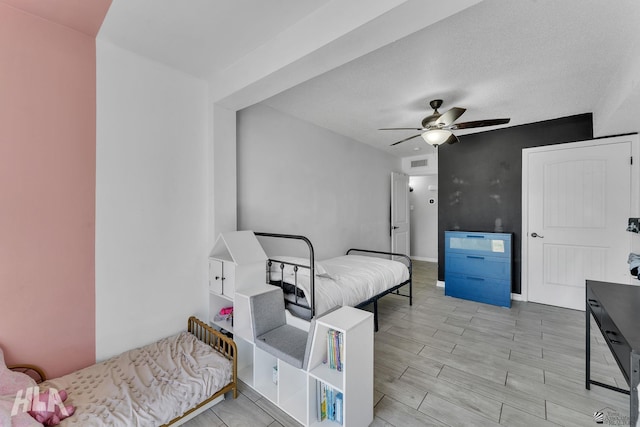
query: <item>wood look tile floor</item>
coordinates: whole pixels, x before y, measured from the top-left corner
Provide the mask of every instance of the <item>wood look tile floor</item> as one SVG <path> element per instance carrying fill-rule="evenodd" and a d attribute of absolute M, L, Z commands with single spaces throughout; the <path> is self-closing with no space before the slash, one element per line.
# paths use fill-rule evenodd
<path fill-rule="evenodd" d="M 380 331 L 375 334 L 374 379 L 374 426 L 552 426 L 596 426 L 592 414 L 605 408 L 626 418 L 629 410 L 629 396 L 595 386 L 587 391 L 584 386 L 585 363 L 584 312 L 531 303 L 514 301 L 510 309 L 493 306 L 444 296 L 443 289 L 436 287 L 437 267 L 435 263 L 414 261 L 414 304 L 410 307 L 406 298 L 388 296 L 379 301 Z M 185 424 L 189 427 L 220 426 L 300 426 L 297 422 L 247 386 L 241 384 L 239 396 L 234 400 L 229 398 Z M 592 319 L 592 379 L 629 389 L 600 333 Z"/>

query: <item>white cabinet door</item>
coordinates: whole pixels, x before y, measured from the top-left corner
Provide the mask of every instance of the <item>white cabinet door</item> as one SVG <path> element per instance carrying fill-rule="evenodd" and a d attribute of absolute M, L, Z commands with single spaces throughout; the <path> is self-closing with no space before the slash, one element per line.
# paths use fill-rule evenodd
<path fill-rule="evenodd" d="M 235 291 L 235 265 L 231 262 L 214 259 L 209 259 L 209 275 L 210 291 L 217 294 L 226 296 L 230 298 L 233 298 Z"/>
<path fill-rule="evenodd" d="M 213 259 L 209 259 L 209 280 L 210 292 L 218 294 L 222 294 L 223 290 L 222 288 L 223 266 L 223 262 L 219 260 Z"/>

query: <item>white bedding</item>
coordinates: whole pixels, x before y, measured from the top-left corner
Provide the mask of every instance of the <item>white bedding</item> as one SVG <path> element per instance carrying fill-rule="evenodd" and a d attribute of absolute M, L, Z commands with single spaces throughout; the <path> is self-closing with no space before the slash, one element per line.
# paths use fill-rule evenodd
<path fill-rule="evenodd" d="M 315 282 L 316 313 L 320 314 L 336 306 L 354 306 L 376 295 L 409 279 L 409 272 L 407 266 L 400 262 L 370 256 L 352 255 L 346 255 L 318 262 L 327 273 L 320 276 L 316 275 Z M 298 275 L 298 287 L 303 290 L 305 296 L 310 295 L 310 283 L 308 275 Z M 285 276 L 285 282 L 292 283 L 293 276 Z"/>
<path fill-rule="evenodd" d="M 60 426 L 80 426 L 84 427 L 103 426 L 159 426 L 182 414 L 208 398 L 232 380 L 232 363 L 188 332 L 183 332 L 143 347 L 126 352 L 120 355 L 62 377 L 41 383 L 41 389 L 53 388 L 66 390 L 69 396 L 65 403 L 76 406 L 75 414 L 61 422 Z"/>

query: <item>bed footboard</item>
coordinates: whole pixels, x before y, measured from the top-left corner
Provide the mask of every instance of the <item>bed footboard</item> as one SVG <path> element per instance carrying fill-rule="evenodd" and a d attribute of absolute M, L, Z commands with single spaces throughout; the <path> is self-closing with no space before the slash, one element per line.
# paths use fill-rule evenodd
<path fill-rule="evenodd" d="M 6 367 L 11 371 L 23 373 L 35 380 L 37 384 L 41 383 L 47 380 L 46 374 L 44 372 L 41 368 L 35 365 L 27 364 L 18 364 L 14 365 L 10 365 Z"/>
<path fill-rule="evenodd" d="M 237 397 L 237 348 L 233 339 L 228 337 L 197 318 L 193 316 L 188 319 L 188 331 L 194 335 L 201 341 L 210 346 L 228 359 L 232 361 L 233 365 L 233 375 L 231 383 L 221 390 L 225 393 L 232 390 L 234 399 Z"/>
<path fill-rule="evenodd" d="M 356 308 L 362 308 L 369 304 L 373 304 L 374 316 L 374 330 L 378 332 L 378 309 L 377 304 L 379 299 L 388 294 L 392 294 L 407 297 L 409 298 L 409 305 L 412 306 L 412 261 L 410 257 L 404 254 L 363 249 L 352 248 L 346 252 L 347 256 L 353 252 L 376 255 L 384 255 L 403 263 L 408 267 L 409 278 L 405 281 L 392 287 L 381 293 L 357 305 Z M 408 286 L 408 294 L 399 293 L 401 288 L 405 286 Z"/>
<path fill-rule="evenodd" d="M 176 425 L 180 425 L 188 419 L 190 415 L 226 393 L 232 391 L 234 400 L 237 396 L 237 348 L 235 342 L 231 339 L 195 317 L 191 316 L 188 320 L 188 332 L 192 333 L 198 339 L 211 347 L 226 358 L 232 361 L 232 381 L 207 399 L 196 406 L 190 409 L 180 416 L 175 418 L 161 427 Z"/>

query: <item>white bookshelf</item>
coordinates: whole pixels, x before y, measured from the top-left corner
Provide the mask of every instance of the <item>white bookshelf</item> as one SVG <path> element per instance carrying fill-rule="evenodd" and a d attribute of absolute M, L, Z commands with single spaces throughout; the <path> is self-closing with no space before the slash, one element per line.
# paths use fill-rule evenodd
<path fill-rule="evenodd" d="M 279 364 L 278 372 L 279 376 L 278 391 L 278 406 L 297 420 L 303 423 L 307 418 L 307 411 L 309 388 L 309 383 L 308 376 L 305 370 L 296 368 L 283 362 Z"/>
<path fill-rule="evenodd" d="M 368 312 L 350 307 L 342 307 L 316 320 L 314 336 L 309 365 L 309 375 L 312 381 L 320 381 L 331 386 L 335 390 L 343 393 L 343 426 L 358 426 L 369 425 L 373 420 L 373 315 Z M 327 359 L 327 334 L 329 330 L 336 330 L 342 333 L 344 342 L 342 355 L 343 365 L 342 371 L 328 368 L 328 363 L 324 363 Z M 312 426 L 329 426 L 338 424 L 333 421 L 325 420 L 321 422 L 317 419 L 315 407 L 309 423 Z M 315 384 L 311 385 L 315 391 Z"/>
<path fill-rule="evenodd" d="M 279 361 L 276 357 L 254 346 L 254 371 L 253 376 L 254 380 L 254 384 L 253 388 L 269 400 L 278 405 L 278 384 L 273 381 L 273 368 L 278 366 L 278 373 L 280 372 Z"/>
<path fill-rule="evenodd" d="M 254 370 L 253 363 L 254 358 L 253 351 L 254 347 L 252 342 L 243 339 L 234 335 L 234 341 L 237 347 L 238 353 L 237 361 L 238 365 L 238 378 L 244 382 L 244 383 L 253 388 L 254 386 L 253 374 Z"/>
<path fill-rule="evenodd" d="M 373 420 L 373 315 L 368 312 L 350 307 L 342 307 L 316 320 L 313 335 L 309 366 L 299 369 L 254 346 L 249 305 L 250 296 L 270 290 L 268 284 L 235 291 L 236 325 L 234 339 L 237 343 L 240 360 L 239 376 L 241 380 L 303 425 L 308 426 L 339 426 L 337 422 L 326 420 L 319 422 L 317 415 L 317 382 L 321 381 L 331 385 L 334 389 L 343 393 L 343 426 L 350 427 L 369 425 Z M 343 351 L 344 368 L 341 372 L 329 368 L 325 362 L 327 353 L 327 332 L 331 329 L 343 332 Z M 297 322 L 293 326 L 308 330 L 309 324 L 305 322 Z M 277 382 L 273 381 L 273 366 L 277 366 Z"/>

